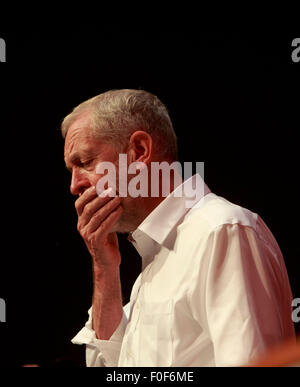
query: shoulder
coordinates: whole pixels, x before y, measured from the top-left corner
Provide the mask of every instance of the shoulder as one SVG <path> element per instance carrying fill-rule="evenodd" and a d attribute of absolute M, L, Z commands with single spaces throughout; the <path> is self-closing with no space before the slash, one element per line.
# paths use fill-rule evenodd
<path fill-rule="evenodd" d="M 229 224 L 230 225 L 237 224 L 250 227 L 256 230 L 258 215 L 255 213 L 249 210 L 231 202 L 222 197 L 216 195 L 212 193 L 210 193 L 203 198 L 199 206 L 191 209 L 186 217 L 185 221 L 196 226 L 195 224 L 206 223 L 208 228 L 215 229 L 223 225 Z"/>

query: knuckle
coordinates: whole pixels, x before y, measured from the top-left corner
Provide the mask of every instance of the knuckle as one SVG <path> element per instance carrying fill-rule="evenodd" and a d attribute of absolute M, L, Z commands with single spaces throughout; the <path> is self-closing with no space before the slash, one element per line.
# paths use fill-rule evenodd
<path fill-rule="evenodd" d="M 86 237 L 86 241 L 90 244 L 94 243 L 93 242 L 93 236 L 91 234 L 87 234 Z"/>
<path fill-rule="evenodd" d="M 84 210 L 86 215 L 89 216 L 91 216 L 93 212 L 92 211 L 91 205 L 90 203 L 85 206 L 85 210 Z"/>
<path fill-rule="evenodd" d="M 74 205 L 75 205 L 75 206 L 76 211 L 79 212 L 80 210 L 80 206 L 81 208 L 80 203 L 80 201 L 79 203 L 77 199 Z"/>
<path fill-rule="evenodd" d="M 98 235 L 100 236 L 104 233 L 105 229 L 105 224 L 106 223 L 102 222 L 99 227 L 97 231 Z"/>
<path fill-rule="evenodd" d="M 89 244 L 92 244 L 93 240 L 93 235 L 87 231 L 84 233 L 83 239 Z"/>
<path fill-rule="evenodd" d="M 88 231 L 86 227 L 83 227 L 79 225 L 78 227 L 77 225 L 77 228 L 81 236 L 84 240 L 86 240 L 88 236 Z"/>
<path fill-rule="evenodd" d="M 99 210 L 95 213 L 93 219 L 94 217 L 94 221 L 99 222 L 101 222 L 102 224 L 103 212 L 101 210 L 101 209 Z"/>

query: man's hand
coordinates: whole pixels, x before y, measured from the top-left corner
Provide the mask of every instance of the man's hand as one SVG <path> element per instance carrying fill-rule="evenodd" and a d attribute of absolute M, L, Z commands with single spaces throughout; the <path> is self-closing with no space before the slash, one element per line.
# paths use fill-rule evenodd
<path fill-rule="evenodd" d="M 105 340 L 109 339 L 118 326 L 122 318 L 122 299 L 119 269 L 121 259 L 116 232 L 111 232 L 112 228 L 118 220 L 123 210 L 121 206 L 121 199 L 118 197 L 109 197 L 107 191 L 98 196 L 95 187 L 91 187 L 82 194 L 77 200 L 75 205 L 78 216 L 78 223 L 77 228 L 84 240 L 93 260 L 94 284 L 92 318 L 92 324 L 97 338 Z"/>
<path fill-rule="evenodd" d="M 83 239 L 93 259 L 93 264 L 102 269 L 106 269 L 110 267 L 118 268 L 121 261 L 118 244 L 117 236 L 115 232 L 111 233 L 112 228 L 121 216 L 123 210 L 121 206 L 121 201 L 120 197 L 108 197 L 109 190 L 104 191 L 102 195 L 98 196 L 95 187 L 90 187 L 76 200 L 75 207 L 77 212 L 78 218 L 77 228 Z"/>

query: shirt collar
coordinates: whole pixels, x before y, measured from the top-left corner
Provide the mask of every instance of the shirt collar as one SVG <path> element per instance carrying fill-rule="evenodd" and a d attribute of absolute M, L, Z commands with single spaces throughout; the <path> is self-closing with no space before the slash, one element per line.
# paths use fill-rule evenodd
<path fill-rule="evenodd" d="M 181 223 L 183 217 L 189 212 L 191 208 L 198 207 L 203 197 L 210 191 L 199 174 L 196 174 L 182 183 L 172 192 L 152 211 L 129 237 L 135 247 L 143 259 L 146 257 L 149 258 L 154 255 L 167 240 L 173 230 L 176 229 L 178 224 Z"/>

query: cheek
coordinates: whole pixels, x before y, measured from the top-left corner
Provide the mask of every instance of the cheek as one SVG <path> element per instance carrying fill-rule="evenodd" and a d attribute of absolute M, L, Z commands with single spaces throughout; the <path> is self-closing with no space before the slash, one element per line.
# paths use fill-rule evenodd
<path fill-rule="evenodd" d="M 94 175 L 90 176 L 90 179 L 91 185 L 96 186 L 98 181 L 99 181 L 99 179 L 104 175 L 98 174 L 92 174 Z"/>
<path fill-rule="evenodd" d="M 121 205 L 123 209 L 123 215 L 124 213 L 127 217 L 128 215 L 129 214 L 133 214 L 136 212 L 137 202 L 136 204 L 136 199 L 129 197 L 123 197 L 121 200 Z"/>
<path fill-rule="evenodd" d="M 90 181 L 93 186 L 96 187 L 98 194 L 102 193 L 105 190 L 111 187 L 112 187 L 117 190 L 116 191 L 116 192 L 118 196 L 118 185 L 116 184 L 114 179 L 109 174 L 105 173 L 106 174 L 95 174 L 91 177 Z"/>

